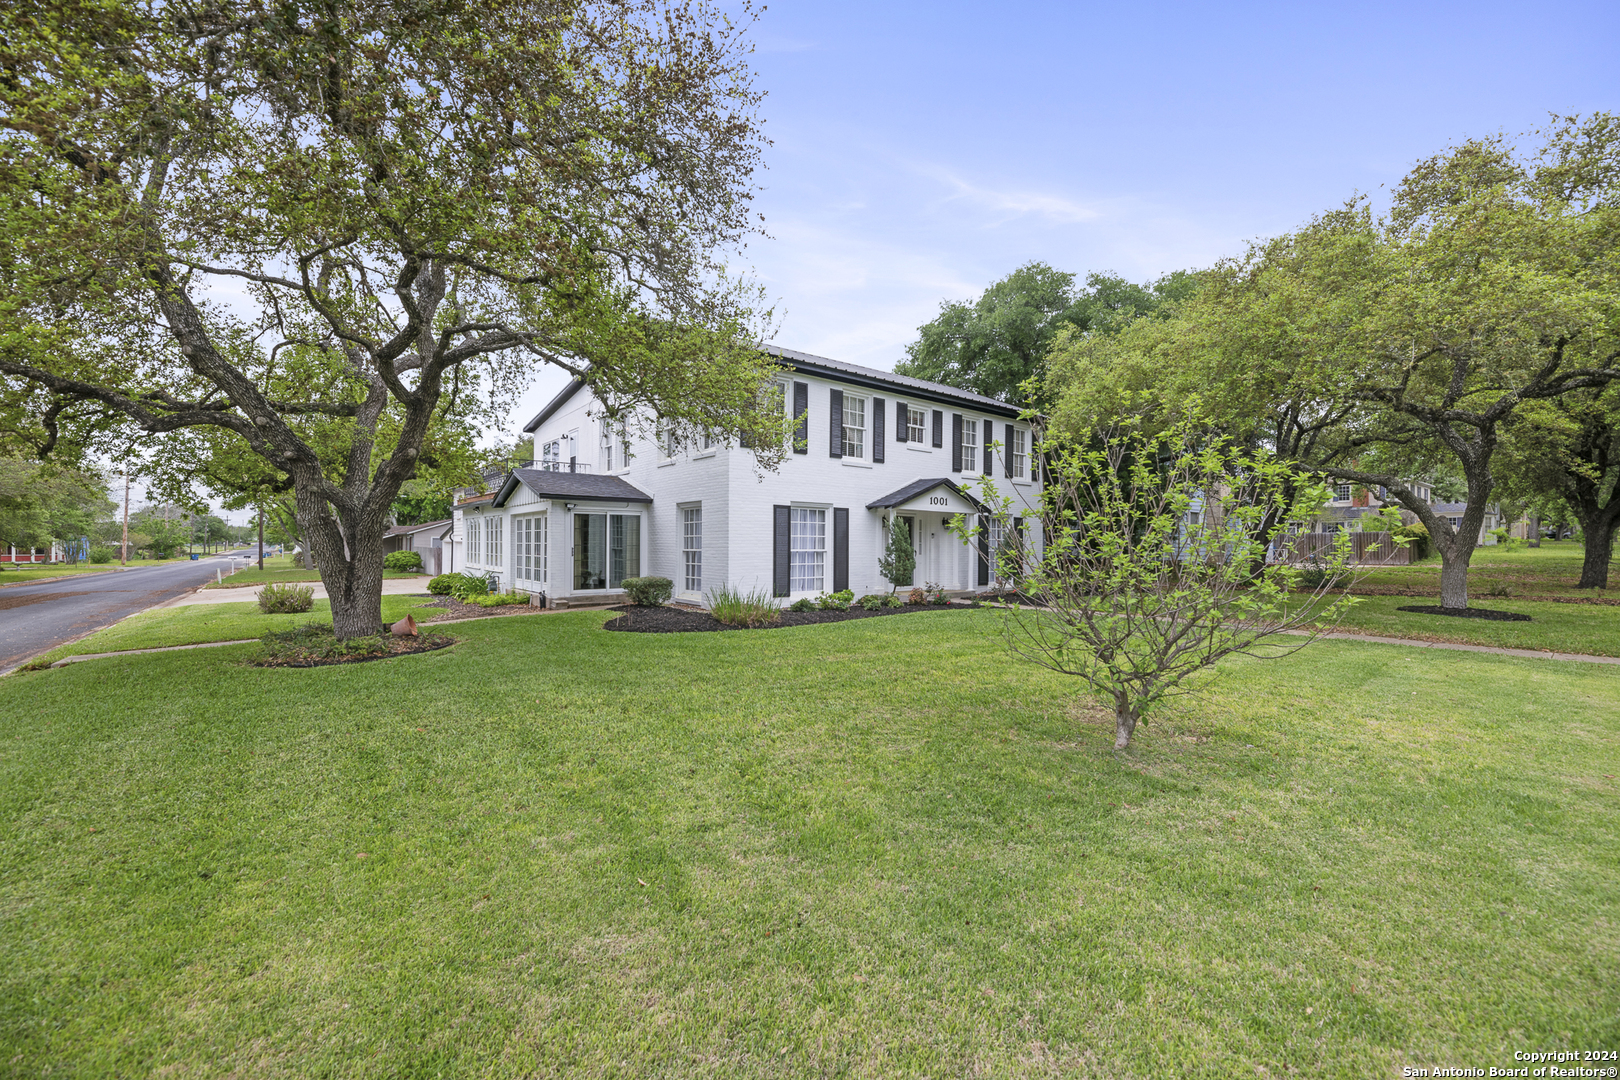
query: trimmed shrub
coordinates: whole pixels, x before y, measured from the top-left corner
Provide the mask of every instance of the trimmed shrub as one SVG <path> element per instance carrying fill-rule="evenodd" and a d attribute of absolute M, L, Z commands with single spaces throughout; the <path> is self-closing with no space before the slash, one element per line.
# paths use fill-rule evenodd
<path fill-rule="evenodd" d="M 88 561 L 93 564 L 107 564 L 113 562 L 116 556 L 115 548 L 99 545 L 91 548 L 88 554 Z"/>
<path fill-rule="evenodd" d="M 816 598 L 817 606 L 822 610 L 837 610 L 841 611 L 848 610 L 854 599 L 853 590 L 845 589 L 831 594 L 823 593 Z"/>
<path fill-rule="evenodd" d="M 622 582 L 622 587 L 634 605 L 641 606 L 660 606 L 669 600 L 673 591 L 673 582 L 668 577 L 626 577 Z"/>
<path fill-rule="evenodd" d="M 724 624 L 740 628 L 755 628 L 778 624 L 781 618 L 781 611 L 768 591 L 763 589 L 743 593 L 726 586 L 721 586 L 709 591 L 707 601 L 711 614 Z"/>
<path fill-rule="evenodd" d="M 913 605 L 921 605 L 926 603 L 927 597 L 923 588 L 914 588 L 910 590 L 906 603 Z"/>
<path fill-rule="evenodd" d="M 528 593 L 517 591 L 512 592 L 473 596 L 469 597 L 465 602 L 482 607 L 495 607 L 530 603 L 530 597 Z"/>
<path fill-rule="evenodd" d="M 393 571 L 421 571 L 424 565 L 420 553 L 412 550 L 402 550 L 389 553 L 385 556 L 384 563 L 385 569 Z"/>
<path fill-rule="evenodd" d="M 788 606 L 788 610 L 795 612 L 805 612 L 816 610 L 816 602 L 808 598 L 800 598 Z"/>
<path fill-rule="evenodd" d="M 261 611 L 268 614 L 282 614 L 305 613 L 311 610 L 313 603 L 313 588 L 309 586 L 290 584 L 279 584 L 273 583 L 262 587 L 258 597 L 258 606 Z"/>
<path fill-rule="evenodd" d="M 868 594 L 860 598 L 857 602 L 861 608 L 870 611 L 878 610 L 887 606 L 886 602 L 889 598 L 888 594 Z"/>
<path fill-rule="evenodd" d="M 440 574 L 432 578 L 428 584 L 427 589 L 430 594 L 444 596 L 452 595 L 455 584 L 463 579 L 463 575 L 456 573 Z"/>

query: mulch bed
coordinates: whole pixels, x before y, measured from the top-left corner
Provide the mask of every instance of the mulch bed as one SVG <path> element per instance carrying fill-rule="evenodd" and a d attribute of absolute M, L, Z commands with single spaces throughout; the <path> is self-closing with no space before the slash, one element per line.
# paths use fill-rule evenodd
<path fill-rule="evenodd" d="M 418 626 L 453 620 L 509 615 L 532 614 L 542 610 L 527 604 L 504 605 L 489 607 L 465 603 L 450 597 L 436 597 L 430 602 L 414 606 L 416 610 L 442 608 L 441 613 L 418 619 Z"/>
<path fill-rule="evenodd" d="M 323 656 L 301 655 L 295 652 L 287 656 L 265 655 L 249 661 L 253 667 L 309 668 L 359 663 L 439 650 L 454 644 L 459 640 L 446 634 L 421 634 L 417 636 L 387 637 L 384 643 L 388 651 L 356 656 Z"/>
<path fill-rule="evenodd" d="M 621 615 L 603 625 L 606 630 L 645 633 L 674 633 L 722 631 L 744 629 L 725 624 L 706 612 L 668 607 L 641 607 L 626 605 L 608 609 Z M 953 604 L 949 605 L 907 605 L 869 611 L 854 605 L 849 611 L 817 610 L 805 612 L 782 611 L 780 622 L 756 629 L 772 629 L 784 627 L 830 623 L 924 611 L 957 610 L 974 605 Z"/>
<path fill-rule="evenodd" d="M 1479 608 L 1450 608 L 1434 605 L 1398 606 L 1397 611 L 1461 618 L 1469 618 L 1496 621 L 1532 621 L 1532 617 L 1526 614 Z"/>

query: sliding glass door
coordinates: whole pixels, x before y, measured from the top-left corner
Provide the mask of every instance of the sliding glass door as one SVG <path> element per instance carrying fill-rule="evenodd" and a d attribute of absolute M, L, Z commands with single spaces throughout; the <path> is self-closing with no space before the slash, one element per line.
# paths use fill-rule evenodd
<path fill-rule="evenodd" d="M 640 515 L 575 513 L 574 566 L 575 590 L 611 589 L 620 587 L 624 578 L 640 576 Z"/>

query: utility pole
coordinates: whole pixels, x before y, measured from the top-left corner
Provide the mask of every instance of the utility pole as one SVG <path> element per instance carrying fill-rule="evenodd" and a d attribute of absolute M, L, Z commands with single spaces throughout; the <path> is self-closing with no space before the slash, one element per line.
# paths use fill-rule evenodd
<path fill-rule="evenodd" d="M 126 464 L 125 475 L 125 484 L 122 543 L 121 548 L 121 565 L 127 566 L 128 554 L 129 488 L 129 472 Z"/>
<path fill-rule="evenodd" d="M 258 569 L 262 574 L 264 567 L 264 518 L 262 506 L 258 508 Z"/>

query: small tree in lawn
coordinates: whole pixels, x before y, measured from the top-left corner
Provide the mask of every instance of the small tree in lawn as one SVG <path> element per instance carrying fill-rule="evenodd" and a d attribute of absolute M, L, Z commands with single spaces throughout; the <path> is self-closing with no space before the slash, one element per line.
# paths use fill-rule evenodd
<path fill-rule="evenodd" d="M 888 543 L 884 554 L 879 561 L 880 574 L 891 583 L 891 591 L 902 585 L 911 586 L 916 565 L 916 559 L 906 522 L 897 515 L 891 518 Z"/>
<path fill-rule="evenodd" d="M 1351 561 L 1351 538 L 1341 532 L 1318 585 L 1304 589 L 1298 568 L 1265 561 L 1267 550 L 1309 524 L 1308 510 L 1327 500 L 1327 489 L 1266 452 L 1241 449 L 1229 441 L 1199 439 L 1188 426 L 1153 436 L 1131 427 L 1083 444 L 1067 441 L 1042 443 L 1049 479 L 1038 506 L 1041 527 L 1010 538 L 998 556 L 1004 572 L 1022 574 L 1022 591 L 1032 603 L 1007 606 L 1004 629 L 1011 652 L 1050 669 L 1077 677 L 1115 711 L 1116 749 L 1125 749 L 1142 717 L 1169 697 L 1197 689 L 1194 677 L 1232 653 L 1275 659 L 1307 645 L 1353 601 L 1328 595 Z M 1010 515 L 1012 502 L 987 479 L 981 496 L 992 513 Z M 966 540 L 973 526 L 964 517 L 952 525 Z M 1045 534 L 1044 550 L 1033 550 L 1032 537 Z"/>

